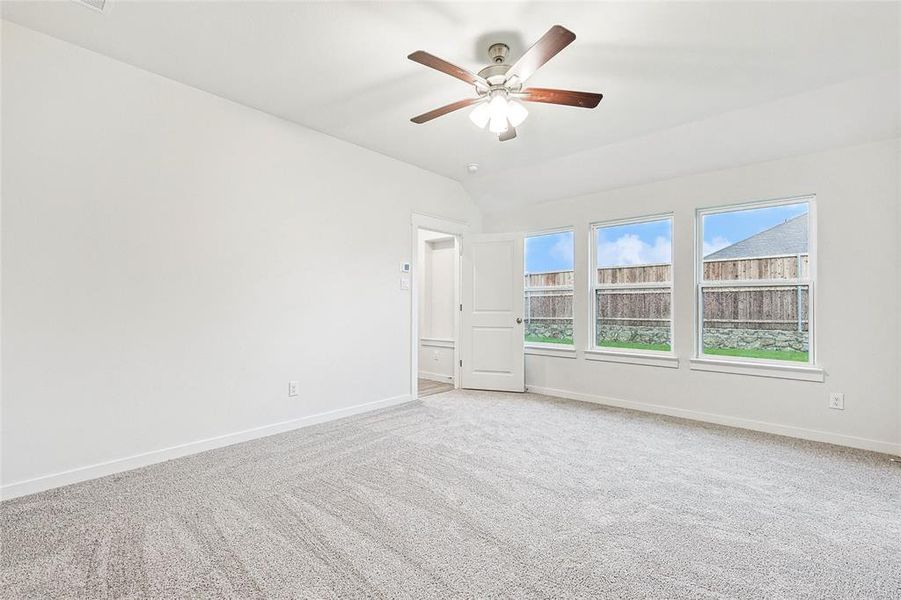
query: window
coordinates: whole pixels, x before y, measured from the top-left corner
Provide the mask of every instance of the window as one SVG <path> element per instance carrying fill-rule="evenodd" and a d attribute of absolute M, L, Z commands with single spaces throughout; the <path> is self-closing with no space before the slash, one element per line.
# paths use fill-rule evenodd
<path fill-rule="evenodd" d="M 698 267 L 698 347 L 700 356 L 735 357 L 757 361 L 788 361 L 812 363 L 811 340 L 811 299 L 813 287 L 810 257 L 809 221 L 812 198 L 755 206 L 699 212 L 699 240 L 701 261 Z"/>
<path fill-rule="evenodd" d="M 593 225 L 592 303 L 594 314 L 594 346 L 601 349 L 623 349 L 635 351 L 672 351 L 672 217 L 657 218 Z"/>
<path fill-rule="evenodd" d="M 565 230 L 541 235 L 527 236 L 525 240 L 524 306 L 525 324 L 525 343 L 573 344 L 573 267 L 574 263 L 573 230 Z"/>

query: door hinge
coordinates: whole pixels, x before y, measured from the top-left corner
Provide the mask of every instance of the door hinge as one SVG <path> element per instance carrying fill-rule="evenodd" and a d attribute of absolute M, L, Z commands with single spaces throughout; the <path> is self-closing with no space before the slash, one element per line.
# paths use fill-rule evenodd
<path fill-rule="evenodd" d="M 463 311 L 463 307 L 462 302 L 459 306 L 459 310 L 462 312 Z"/>
<path fill-rule="evenodd" d="M 459 366 L 461 367 L 463 366 L 463 362 L 461 358 L 459 361 Z"/>

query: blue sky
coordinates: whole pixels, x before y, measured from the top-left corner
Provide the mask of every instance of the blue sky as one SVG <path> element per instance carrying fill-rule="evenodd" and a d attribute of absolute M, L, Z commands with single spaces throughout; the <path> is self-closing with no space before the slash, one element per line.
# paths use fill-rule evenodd
<path fill-rule="evenodd" d="M 602 267 L 662 263 L 670 262 L 672 253 L 672 233 L 670 219 L 598 228 L 597 251 L 598 266 Z M 704 256 L 767 229 L 794 217 L 809 212 L 807 203 L 795 204 L 706 215 L 703 219 Z M 525 238 L 526 272 L 537 272 L 573 269 L 573 231 L 529 237 Z"/>
<path fill-rule="evenodd" d="M 597 263 L 599 267 L 627 266 L 631 265 L 665 263 L 671 262 L 672 250 L 672 224 L 669 219 L 597 228 Z"/>
<path fill-rule="evenodd" d="M 531 273 L 548 271 L 567 270 L 573 270 L 573 231 L 565 232 L 525 238 L 525 251 L 526 271 Z"/>
<path fill-rule="evenodd" d="M 704 249 L 705 256 L 724 247 L 752 236 L 794 217 L 808 212 L 808 203 L 796 204 L 705 215 L 703 219 Z"/>

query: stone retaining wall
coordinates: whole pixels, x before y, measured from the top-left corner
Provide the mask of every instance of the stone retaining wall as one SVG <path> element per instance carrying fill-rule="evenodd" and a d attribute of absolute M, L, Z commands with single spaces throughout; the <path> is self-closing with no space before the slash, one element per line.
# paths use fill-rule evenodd
<path fill-rule="evenodd" d="M 620 342 L 628 342 L 646 344 L 670 344 L 670 329 L 666 326 L 608 325 L 601 323 L 598 328 L 601 340 Z"/>
<path fill-rule="evenodd" d="M 788 350 L 805 352 L 809 351 L 809 336 L 807 331 L 800 332 L 793 330 L 768 330 L 728 328 L 707 328 L 704 332 L 704 346 L 708 348 L 735 348 L 777 350 Z M 607 325 L 602 323 L 599 327 L 602 340 L 648 344 L 667 344 L 671 343 L 669 326 Z M 542 319 L 526 321 L 526 334 L 559 339 L 573 339 L 573 319 Z"/>
<path fill-rule="evenodd" d="M 787 350 L 807 352 L 809 348 L 809 333 L 805 331 L 742 329 L 718 328 L 707 328 L 704 332 L 703 341 L 705 348 L 735 348 L 773 350 Z"/>
<path fill-rule="evenodd" d="M 573 323 L 572 319 L 542 319 L 540 320 L 530 320 L 526 321 L 525 332 L 527 336 L 532 335 L 557 339 L 572 339 L 573 333 Z"/>

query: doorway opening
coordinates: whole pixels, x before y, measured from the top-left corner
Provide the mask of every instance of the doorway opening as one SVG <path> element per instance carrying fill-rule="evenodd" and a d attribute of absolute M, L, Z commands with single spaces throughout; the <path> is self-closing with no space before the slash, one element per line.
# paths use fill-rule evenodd
<path fill-rule="evenodd" d="M 419 227 L 416 230 L 416 257 L 414 273 L 415 302 L 416 358 L 416 397 L 420 398 L 453 390 L 458 386 L 458 359 L 459 249 L 459 240 L 457 235 Z"/>

